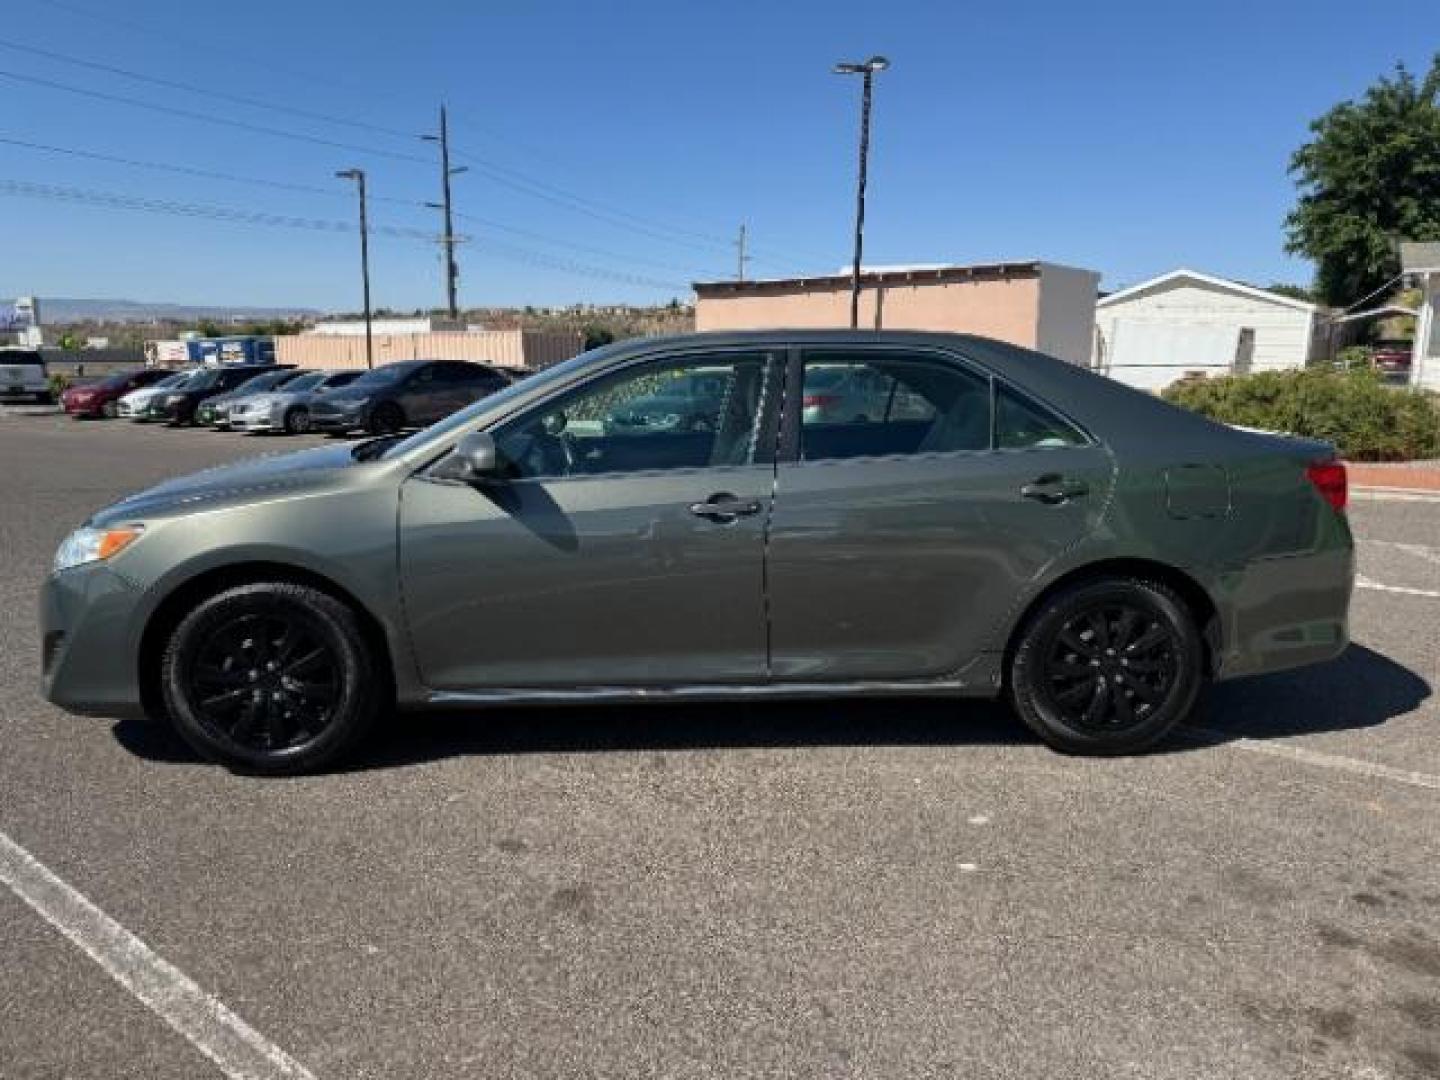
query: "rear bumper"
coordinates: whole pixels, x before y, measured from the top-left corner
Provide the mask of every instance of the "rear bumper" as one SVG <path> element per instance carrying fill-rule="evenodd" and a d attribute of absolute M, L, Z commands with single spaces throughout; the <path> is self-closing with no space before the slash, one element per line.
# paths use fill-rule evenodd
<path fill-rule="evenodd" d="M 50 575 L 41 590 L 42 686 L 44 696 L 53 703 L 76 714 L 115 717 L 136 716 L 143 711 L 138 676 L 138 641 L 133 633 L 134 615 L 140 594 L 134 586 L 104 565 L 96 563 Z"/>
<path fill-rule="evenodd" d="M 1215 668 L 1217 680 L 1280 671 L 1334 659 L 1349 645 L 1348 616 L 1355 575 L 1354 552 L 1347 547 L 1320 552 L 1255 560 L 1242 569 L 1220 574 L 1213 589 L 1220 620 L 1221 653 Z"/>

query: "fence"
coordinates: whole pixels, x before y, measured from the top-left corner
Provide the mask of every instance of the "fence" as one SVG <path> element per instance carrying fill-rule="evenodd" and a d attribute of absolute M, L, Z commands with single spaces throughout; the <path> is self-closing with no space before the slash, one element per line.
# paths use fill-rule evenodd
<path fill-rule="evenodd" d="M 538 370 L 579 354 L 584 346 L 580 332 L 501 330 L 496 331 L 378 334 L 373 337 L 375 366 L 391 362 L 421 359 L 440 359 L 484 362 L 501 368 Z M 321 369 L 365 367 L 365 337 L 302 334 L 276 337 L 276 362 Z"/>

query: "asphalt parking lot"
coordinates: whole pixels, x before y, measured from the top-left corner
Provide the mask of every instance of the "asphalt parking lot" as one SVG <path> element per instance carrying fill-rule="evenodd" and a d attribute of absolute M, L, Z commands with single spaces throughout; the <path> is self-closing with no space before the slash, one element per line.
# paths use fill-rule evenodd
<path fill-rule="evenodd" d="M 1354 647 L 1331 666 L 1212 688 L 1189 734 L 1143 759 L 1067 759 L 1042 748 L 999 708 L 916 702 L 539 710 L 407 719 L 390 726 L 349 772 L 283 781 L 240 778 L 199 762 L 162 729 L 65 716 L 39 697 L 35 592 L 61 537 L 96 507 L 171 474 L 309 442 L 0 415 L 0 833 L 247 1025 L 256 1038 L 250 1075 L 306 1077 L 1347 1077 L 1440 1077 L 1440 661 L 1440 501 L 1354 499 L 1362 578 L 1353 606 Z M 0 888 L 0 1077 L 191 1077 L 227 1074 L 10 889 Z"/>

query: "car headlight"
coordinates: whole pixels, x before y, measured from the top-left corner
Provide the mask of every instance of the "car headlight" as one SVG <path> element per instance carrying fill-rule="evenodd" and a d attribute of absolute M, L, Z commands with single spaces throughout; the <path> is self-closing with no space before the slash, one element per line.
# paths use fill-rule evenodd
<path fill-rule="evenodd" d="M 139 538 L 143 530 L 139 524 L 108 528 L 82 527 L 72 532 L 63 540 L 56 553 L 53 568 L 57 572 L 95 561 L 110 559 Z"/>
<path fill-rule="evenodd" d="M 177 404 L 185 399 L 185 395 L 180 393 L 166 395 L 165 402 L 167 404 Z"/>

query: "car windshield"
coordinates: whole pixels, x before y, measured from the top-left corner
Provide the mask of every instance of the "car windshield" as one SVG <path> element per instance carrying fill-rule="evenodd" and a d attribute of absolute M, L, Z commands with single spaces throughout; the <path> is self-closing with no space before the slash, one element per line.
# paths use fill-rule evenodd
<path fill-rule="evenodd" d="M 344 371 L 322 376 L 323 380 L 322 388 L 331 389 L 351 385 L 360 377 L 362 373 L 353 371 Z"/>
<path fill-rule="evenodd" d="M 44 367 L 44 361 L 40 354 L 32 352 L 0 350 L 0 362 L 8 366 L 31 366 Z"/>
<path fill-rule="evenodd" d="M 298 391 L 309 390 L 320 384 L 327 377 L 321 373 L 310 373 L 295 378 L 285 383 L 284 389 L 288 391 Z"/>
<path fill-rule="evenodd" d="M 288 369 L 268 372 L 257 375 L 240 384 L 234 391 L 237 395 L 243 393 L 251 393 L 266 390 L 276 386 L 294 374 Z"/>
<path fill-rule="evenodd" d="M 422 366 L 420 362 L 402 362 L 383 366 L 367 372 L 354 380 L 350 386 L 358 389 L 368 387 L 376 387 L 392 384 Z"/>

